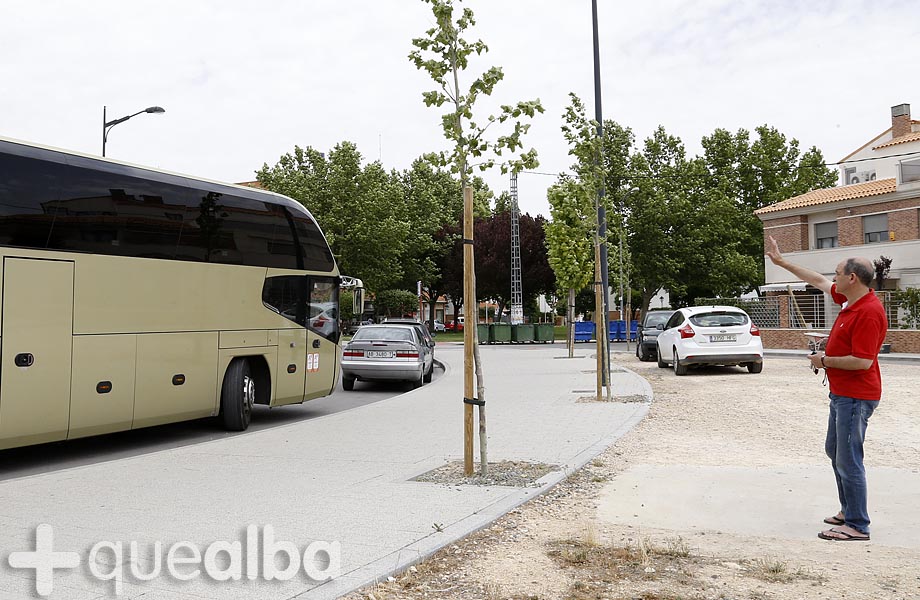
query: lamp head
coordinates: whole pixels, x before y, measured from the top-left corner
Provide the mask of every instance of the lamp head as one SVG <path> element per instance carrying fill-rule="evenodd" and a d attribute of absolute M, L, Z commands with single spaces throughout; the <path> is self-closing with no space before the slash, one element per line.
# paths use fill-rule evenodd
<path fill-rule="evenodd" d="M 149 113 L 165 113 L 165 109 L 161 107 L 157 106 L 153 106 L 146 108 L 144 112 Z"/>

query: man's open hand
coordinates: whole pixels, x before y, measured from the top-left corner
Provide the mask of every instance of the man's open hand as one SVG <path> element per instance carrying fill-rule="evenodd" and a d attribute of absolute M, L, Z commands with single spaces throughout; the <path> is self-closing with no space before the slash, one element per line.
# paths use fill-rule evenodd
<path fill-rule="evenodd" d="M 768 248 L 766 254 L 771 260 L 775 264 L 779 265 L 783 262 L 783 258 L 778 246 L 777 242 L 773 236 L 769 236 L 769 241 Z"/>

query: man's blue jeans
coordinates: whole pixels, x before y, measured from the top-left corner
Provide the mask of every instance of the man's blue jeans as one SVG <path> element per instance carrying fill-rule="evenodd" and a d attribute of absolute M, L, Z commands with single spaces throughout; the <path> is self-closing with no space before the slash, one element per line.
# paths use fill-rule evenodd
<path fill-rule="evenodd" d="M 870 522 L 867 509 L 867 489 L 863 457 L 863 446 L 868 422 L 879 401 L 870 401 L 841 396 L 830 393 L 830 409 L 825 449 L 828 456 L 831 460 L 835 475 L 841 508 L 847 525 L 868 535 Z"/>

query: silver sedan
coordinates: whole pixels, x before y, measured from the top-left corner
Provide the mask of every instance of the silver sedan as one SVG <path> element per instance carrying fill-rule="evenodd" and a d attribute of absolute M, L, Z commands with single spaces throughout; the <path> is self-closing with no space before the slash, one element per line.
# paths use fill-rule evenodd
<path fill-rule="evenodd" d="M 431 380 L 433 369 L 433 343 L 425 342 L 412 325 L 388 324 L 362 326 L 358 329 L 351 340 L 343 348 L 341 364 L 343 389 L 350 391 L 354 389 L 355 381 L 392 380 L 410 381 L 416 388 Z"/>

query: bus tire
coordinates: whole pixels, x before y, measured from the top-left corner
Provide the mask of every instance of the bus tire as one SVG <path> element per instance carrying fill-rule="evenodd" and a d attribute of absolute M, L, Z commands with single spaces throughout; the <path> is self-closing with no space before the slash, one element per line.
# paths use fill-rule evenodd
<path fill-rule="evenodd" d="M 229 365 L 224 377 L 221 393 L 221 420 L 224 427 L 231 431 L 243 431 L 247 429 L 251 421 L 252 405 L 254 404 L 256 395 L 255 380 L 252 375 L 248 361 L 243 358 L 236 358 Z"/>

